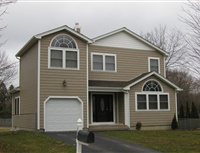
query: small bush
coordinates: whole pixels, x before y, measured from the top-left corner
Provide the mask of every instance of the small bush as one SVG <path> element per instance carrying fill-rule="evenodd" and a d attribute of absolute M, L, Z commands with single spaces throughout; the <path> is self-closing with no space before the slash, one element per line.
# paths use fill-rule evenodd
<path fill-rule="evenodd" d="M 175 113 L 171 124 L 171 129 L 175 130 L 178 129 L 178 123 L 176 117 Z"/>
<path fill-rule="evenodd" d="M 141 122 L 137 122 L 136 125 L 136 130 L 140 131 L 142 126 L 142 123 Z"/>

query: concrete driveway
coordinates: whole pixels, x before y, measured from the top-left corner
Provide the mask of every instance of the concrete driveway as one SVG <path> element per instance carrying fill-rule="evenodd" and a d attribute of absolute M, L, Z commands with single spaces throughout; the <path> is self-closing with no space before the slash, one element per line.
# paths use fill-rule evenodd
<path fill-rule="evenodd" d="M 95 136 L 95 143 L 88 146 L 83 146 L 83 153 L 161 153 L 159 152 L 149 148 L 145 147 L 132 143 L 117 139 L 105 136 L 97 132 L 94 132 Z M 76 146 L 76 140 L 75 142 L 76 136 L 76 132 L 46 132 L 44 134 L 57 139 L 65 142 L 73 146 Z"/>

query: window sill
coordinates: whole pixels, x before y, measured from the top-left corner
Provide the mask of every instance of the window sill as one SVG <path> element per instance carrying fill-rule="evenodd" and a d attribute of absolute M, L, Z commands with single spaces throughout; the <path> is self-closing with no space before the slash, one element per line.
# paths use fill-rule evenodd
<path fill-rule="evenodd" d="M 76 71 L 81 69 L 75 68 L 64 68 L 54 67 L 50 67 L 47 69 L 58 70 L 76 70 Z"/>
<path fill-rule="evenodd" d="M 118 71 L 110 71 L 98 70 L 90 70 L 93 72 L 105 72 L 112 73 L 116 73 Z"/>
<path fill-rule="evenodd" d="M 157 112 L 170 111 L 170 109 L 161 109 L 157 110 L 155 109 L 156 110 L 151 109 L 153 110 L 141 110 L 143 109 L 139 110 L 137 108 L 136 112 Z"/>

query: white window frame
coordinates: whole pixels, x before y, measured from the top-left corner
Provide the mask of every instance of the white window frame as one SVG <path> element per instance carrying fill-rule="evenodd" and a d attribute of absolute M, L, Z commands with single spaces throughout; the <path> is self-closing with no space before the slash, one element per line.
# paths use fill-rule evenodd
<path fill-rule="evenodd" d="M 135 110 L 138 111 L 170 111 L 170 97 L 169 93 L 157 92 L 136 92 L 135 95 Z M 138 106 L 137 95 L 146 95 L 146 108 L 148 109 L 138 109 Z M 157 109 L 149 109 L 149 95 L 156 95 L 157 97 Z M 167 95 L 168 97 L 168 109 L 160 109 L 160 95 Z"/>
<path fill-rule="evenodd" d="M 91 71 L 104 72 L 117 72 L 117 55 L 115 54 L 99 53 L 91 53 Z M 101 55 L 103 58 L 103 70 L 95 70 L 93 66 L 93 55 Z M 115 70 L 106 70 L 106 64 L 105 57 L 107 56 L 113 56 L 114 58 L 115 66 Z"/>
<path fill-rule="evenodd" d="M 70 48 L 56 47 L 51 47 L 51 45 L 52 41 L 59 35 L 56 35 L 51 41 L 49 46 L 48 49 L 48 68 L 51 69 L 59 69 L 74 70 L 80 70 L 80 58 L 78 46 L 75 40 L 70 36 L 68 37 L 71 37 L 74 42 L 75 42 L 77 49 Z M 51 50 L 55 50 L 62 51 L 62 67 L 55 67 L 51 66 Z M 66 67 L 66 51 L 72 51 L 77 52 L 77 68 L 74 68 Z"/>
<path fill-rule="evenodd" d="M 20 97 L 18 96 L 19 97 L 15 97 L 14 100 L 14 113 L 13 111 L 14 115 L 20 115 Z M 19 105 L 18 103 L 18 107 L 19 111 L 18 109 L 18 114 L 16 114 L 16 99 L 18 99 Z"/>
<path fill-rule="evenodd" d="M 162 86 L 160 82 L 155 79 L 150 79 L 146 81 L 145 81 L 142 87 L 142 90 L 140 91 L 144 92 L 146 91 L 143 91 L 143 89 L 146 83 L 150 81 L 154 81 L 158 83 L 161 89 L 161 91 L 157 91 L 157 92 L 161 92 L 164 91 Z M 154 92 L 153 90 L 152 92 Z"/>
<path fill-rule="evenodd" d="M 151 67 L 150 63 L 151 65 L 150 61 L 151 59 L 159 61 L 158 62 L 158 72 L 160 75 L 160 58 L 156 57 L 148 57 L 148 72 L 151 72 Z"/>

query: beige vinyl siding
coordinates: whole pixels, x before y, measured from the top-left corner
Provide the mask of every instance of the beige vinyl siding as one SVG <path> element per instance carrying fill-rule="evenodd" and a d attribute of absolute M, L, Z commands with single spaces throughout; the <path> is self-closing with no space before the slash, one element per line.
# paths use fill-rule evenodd
<path fill-rule="evenodd" d="M 144 126 L 169 126 L 171 123 L 174 113 L 176 113 L 175 93 L 175 89 L 172 88 L 164 83 L 160 81 L 155 76 L 154 78 L 153 76 L 149 78 L 144 80 L 131 88 L 130 93 L 130 119 L 131 127 L 133 127 L 135 126 L 137 122 L 141 122 L 143 125 Z M 136 111 L 135 104 L 135 92 L 140 92 L 142 91 L 142 87 L 145 82 L 151 79 L 157 80 L 160 83 L 164 90 L 163 92 L 165 93 L 169 93 L 170 109 L 170 111 L 166 110 L 160 111 Z"/>
<path fill-rule="evenodd" d="M 138 50 L 119 48 L 107 47 L 103 47 L 91 45 L 89 47 L 89 79 L 92 80 L 103 80 L 122 81 L 127 81 L 138 76 L 143 73 L 148 72 L 148 57 L 156 57 L 160 58 L 160 69 L 161 75 L 164 75 L 164 60 L 163 55 L 156 51 L 142 50 Z M 91 71 L 91 53 L 101 53 L 116 54 L 117 68 L 117 72 L 103 72 Z"/>
<path fill-rule="evenodd" d="M 20 127 L 26 129 L 30 129 L 32 130 L 36 128 L 36 123 L 37 103 L 37 66 L 38 68 L 37 61 L 38 63 L 37 58 L 38 54 L 37 50 L 38 48 L 38 44 L 36 43 L 24 54 L 20 57 L 20 116 L 14 116 L 13 119 L 13 126 L 16 127 Z"/>
<path fill-rule="evenodd" d="M 69 34 L 64 31 L 61 31 L 61 32 L 46 36 L 46 37 L 42 38 L 41 43 L 41 52 L 40 56 L 41 60 L 40 73 L 40 128 L 44 128 L 44 101 L 50 96 L 78 96 L 83 102 L 84 113 L 83 111 L 84 118 L 84 126 L 86 126 L 87 120 L 87 108 L 86 110 L 87 102 L 87 91 L 86 70 L 86 43 L 74 36 Z M 77 43 L 79 49 L 80 63 L 80 70 L 76 70 L 58 69 L 48 68 L 48 48 L 52 39 L 59 34 L 67 34 L 72 37 L 74 38 Z M 63 88 L 63 80 L 66 80 L 67 85 Z"/>

